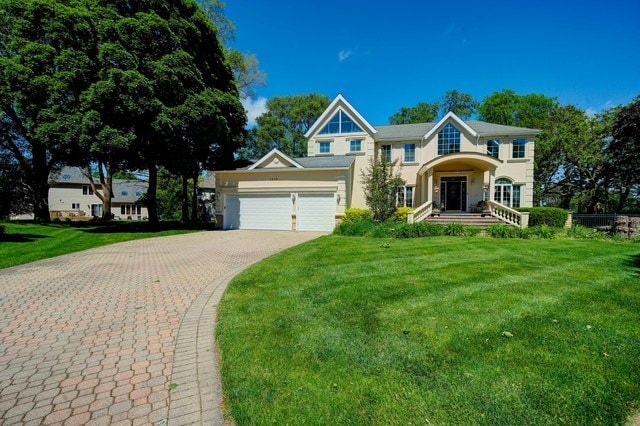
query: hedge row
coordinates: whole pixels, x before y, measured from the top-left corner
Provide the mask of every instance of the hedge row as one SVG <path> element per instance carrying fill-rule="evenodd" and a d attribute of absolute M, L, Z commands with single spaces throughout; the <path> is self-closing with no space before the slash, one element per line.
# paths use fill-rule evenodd
<path fill-rule="evenodd" d="M 545 225 L 551 227 L 563 228 L 568 220 L 568 211 L 560 208 L 548 207 L 531 207 L 529 208 L 518 208 L 517 210 L 521 212 L 529 212 L 529 227 L 537 226 L 541 226 Z"/>
<path fill-rule="evenodd" d="M 357 220 L 343 221 L 334 229 L 334 234 L 346 236 L 365 236 L 379 238 L 415 238 L 437 236 L 475 236 L 480 232 L 480 228 L 473 226 L 467 226 L 459 224 L 446 224 L 444 225 L 426 222 L 421 222 L 412 224 L 390 221 L 379 224 L 367 219 L 359 219 Z"/>

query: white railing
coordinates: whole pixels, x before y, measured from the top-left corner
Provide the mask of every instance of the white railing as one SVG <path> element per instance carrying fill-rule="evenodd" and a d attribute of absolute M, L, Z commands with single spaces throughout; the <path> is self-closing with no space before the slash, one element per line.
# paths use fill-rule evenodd
<path fill-rule="evenodd" d="M 529 212 L 519 212 L 513 209 L 503 205 L 497 202 L 489 200 L 487 202 L 491 216 L 495 217 L 509 224 L 523 228 L 528 227 L 529 217 Z"/>
<path fill-rule="evenodd" d="M 418 207 L 412 212 L 408 213 L 407 218 L 407 223 L 414 223 L 422 221 L 427 217 L 431 215 L 433 210 L 433 201 L 428 201 Z"/>

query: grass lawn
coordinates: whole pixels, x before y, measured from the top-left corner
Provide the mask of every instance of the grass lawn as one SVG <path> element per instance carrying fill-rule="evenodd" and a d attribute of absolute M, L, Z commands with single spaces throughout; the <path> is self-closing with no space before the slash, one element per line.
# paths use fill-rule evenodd
<path fill-rule="evenodd" d="M 25 222 L 0 222 L 5 228 L 5 234 L 0 236 L 0 268 L 4 268 L 25 263 L 100 246 L 136 239 L 172 235 L 195 231 L 182 228 L 173 223 L 159 225 L 162 231 L 153 231 L 149 229 L 148 224 L 137 222 L 117 222 L 104 224 L 78 223 L 62 223 L 40 224 Z M 179 229 L 170 229 L 175 225 Z"/>
<path fill-rule="evenodd" d="M 640 244 L 578 240 L 504 240 L 487 238 L 455 237 L 397 240 L 328 236 L 277 254 L 243 272 L 230 284 L 221 304 L 216 332 L 221 353 L 223 386 L 227 413 L 239 424 L 620 424 L 640 407 Z"/>

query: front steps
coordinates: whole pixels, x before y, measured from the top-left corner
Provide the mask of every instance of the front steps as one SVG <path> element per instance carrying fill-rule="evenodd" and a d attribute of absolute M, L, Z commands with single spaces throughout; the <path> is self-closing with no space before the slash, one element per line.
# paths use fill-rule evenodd
<path fill-rule="evenodd" d="M 456 212 L 454 213 L 441 212 L 439 216 L 432 216 L 425 219 L 424 221 L 434 223 L 444 224 L 451 223 L 457 223 L 465 225 L 471 225 L 484 228 L 494 224 L 504 223 L 493 216 L 487 215 L 483 216 L 479 213 Z"/>

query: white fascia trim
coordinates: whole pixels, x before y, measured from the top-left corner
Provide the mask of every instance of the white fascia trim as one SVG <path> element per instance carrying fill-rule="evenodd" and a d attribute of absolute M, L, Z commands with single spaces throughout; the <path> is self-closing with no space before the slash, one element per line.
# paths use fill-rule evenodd
<path fill-rule="evenodd" d="M 377 131 L 340 93 L 336 97 L 325 110 L 304 135 L 308 139 L 328 117 L 331 114 L 335 112 L 334 110 L 339 103 L 342 103 L 343 109 L 349 110 L 346 112 L 352 114 L 363 123 L 371 135 L 375 134 Z"/>
<path fill-rule="evenodd" d="M 260 165 L 266 162 L 267 160 L 275 155 L 279 155 L 285 159 L 297 168 L 303 168 L 302 166 L 287 155 L 282 152 L 276 148 L 274 148 L 264 156 L 258 161 L 248 168 L 247 170 L 253 170 Z"/>
<path fill-rule="evenodd" d="M 439 121 L 436 124 L 432 129 L 423 136 L 423 139 L 426 139 L 433 135 L 446 121 L 450 119 L 458 124 L 468 132 L 474 137 L 479 137 L 478 133 L 474 130 L 468 125 L 459 117 L 454 113 L 450 111 Z"/>

